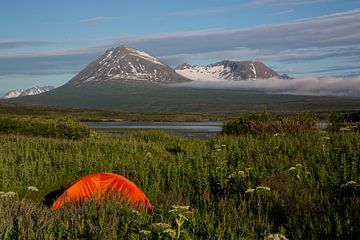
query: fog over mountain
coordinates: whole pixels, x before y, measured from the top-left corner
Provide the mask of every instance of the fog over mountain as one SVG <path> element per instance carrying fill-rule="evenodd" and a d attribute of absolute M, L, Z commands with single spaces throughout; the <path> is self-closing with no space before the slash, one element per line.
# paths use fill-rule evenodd
<path fill-rule="evenodd" d="M 198 88 L 232 89 L 238 89 L 260 91 L 271 93 L 284 94 L 303 95 L 326 96 L 346 96 L 360 98 L 360 76 L 352 77 L 313 77 L 306 77 L 291 79 L 284 79 L 278 78 L 250 80 L 246 81 L 226 81 L 222 80 L 216 81 L 195 81 L 186 83 L 176 84 L 173 86 L 182 86 Z"/>

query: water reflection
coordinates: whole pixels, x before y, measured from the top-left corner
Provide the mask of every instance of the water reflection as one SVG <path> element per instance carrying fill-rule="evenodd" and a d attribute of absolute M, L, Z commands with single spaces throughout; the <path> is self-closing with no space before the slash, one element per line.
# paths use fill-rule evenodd
<path fill-rule="evenodd" d="M 202 138 L 207 137 L 214 135 L 218 133 L 222 130 L 223 122 L 219 121 L 193 122 L 129 122 L 109 121 L 107 122 L 103 121 L 97 122 L 83 122 L 91 128 L 98 132 L 106 133 L 119 134 L 125 134 L 129 132 L 129 130 L 136 129 L 160 129 L 165 130 L 171 133 L 178 134 L 188 137 Z"/>

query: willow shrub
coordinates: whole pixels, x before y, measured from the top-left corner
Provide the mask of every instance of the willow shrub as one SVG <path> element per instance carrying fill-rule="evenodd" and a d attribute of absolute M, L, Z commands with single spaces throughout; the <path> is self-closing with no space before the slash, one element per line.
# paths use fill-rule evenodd
<path fill-rule="evenodd" d="M 318 119 L 317 114 L 309 113 L 300 113 L 294 116 L 286 117 L 279 119 L 272 119 L 271 114 L 266 112 L 261 113 L 251 113 L 253 114 L 238 117 L 237 119 L 231 120 L 225 123 L 222 132 L 225 134 L 234 135 L 249 134 L 256 135 L 260 135 L 268 133 L 279 133 L 283 134 L 294 133 L 299 133 L 309 131 L 316 129 L 316 123 Z"/>
<path fill-rule="evenodd" d="M 90 136 L 91 131 L 87 126 L 75 119 L 67 118 L 48 119 L 32 118 L 20 118 L 2 117 L 0 120 L 0 133 L 7 134 L 11 134 L 31 136 L 38 136 L 50 138 L 70 139 L 75 140 L 81 139 Z"/>

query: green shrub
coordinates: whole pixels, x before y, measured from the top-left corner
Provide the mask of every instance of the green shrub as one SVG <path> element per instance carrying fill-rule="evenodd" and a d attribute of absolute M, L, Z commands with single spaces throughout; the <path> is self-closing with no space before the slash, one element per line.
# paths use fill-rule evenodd
<path fill-rule="evenodd" d="M 330 115 L 329 122 L 330 120 L 330 125 L 328 129 L 328 130 L 336 132 L 340 130 L 343 126 L 344 127 L 345 118 L 343 114 L 337 113 L 333 113 Z"/>
<path fill-rule="evenodd" d="M 50 119 L 28 118 L 16 118 L 4 117 L 0 119 L 0 133 L 9 134 L 15 134 L 31 136 L 40 136 L 50 138 L 71 139 L 75 140 L 90 136 L 90 129 L 85 125 L 74 119 L 66 118 Z"/>
<path fill-rule="evenodd" d="M 258 114 L 254 113 L 250 115 L 240 117 L 234 120 L 228 122 L 224 125 L 223 129 L 223 133 L 233 135 L 250 134 L 257 135 L 261 135 L 267 133 L 280 133 L 284 134 L 291 133 L 298 133 L 312 130 L 316 129 L 317 118 L 316 114 L 310 113 L 301 113 L 294 116 L 289 117 L 285 117 L 281 119 L 277 120 L 272 120 L 271 114 L 265 112 Z"/>

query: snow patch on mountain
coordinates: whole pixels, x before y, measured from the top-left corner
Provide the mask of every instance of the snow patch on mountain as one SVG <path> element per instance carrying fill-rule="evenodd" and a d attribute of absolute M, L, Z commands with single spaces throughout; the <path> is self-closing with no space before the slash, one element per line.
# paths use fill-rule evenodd
<path fill-rule="evenodd" d="M 231 77 L 231 70 L 228 68 L 222 65 L 218 66 L 194 66 L 190 68 L 181 69 L 177 69 L 176 72 L 181 75 L 188 78 L 193 80 L 206 81 L 218 81 L 219 79 L 223 79 L 229 77 Z"/>
<path fill-rule="evenodd" d="M 264 64 L 260 62 L 254 61 L 242 61 L 238 62 L 225 60 L 217 63 L 204 66 L 192 66 L 186 63 L 182 64 L 175 68 L 177 73 L 186 77 L 193 80 L 208 81 L 215 81 L 222 80 L 235 81 L 255 79 L 281 78 L 279 74 L 269 68 Z"/>
<path fill-rule="evenodd" d="M 145 52 L 132 48 L 128 47 L 125 47 L 129 52 L 130 55 L 132 55 L 136 57 L 140 57 L 148 61 L 150 61 L 157 64 L 164 65 L 163 63 L 159 61 L 156 57 L 150 55 Z"/>
<path fill-rule="evenodd" d="M 51 90 L 55 88 L 52 86 L 46 86 L 42 87 L 36 86 L 31 88 L 23 90 L 21 89 L 16 89 L 8 92 L 1 98 L 5 99 L 14 98 L 22 96 L 37 95 Z"/>

